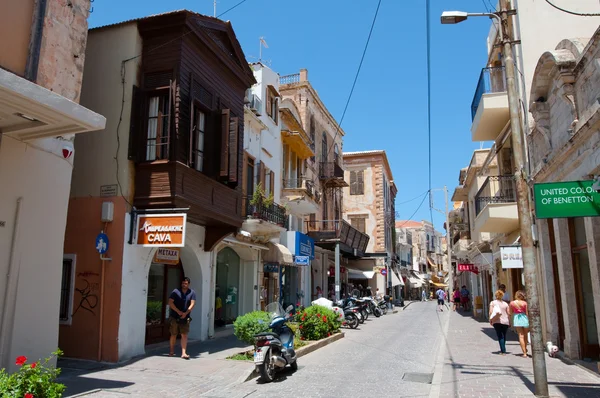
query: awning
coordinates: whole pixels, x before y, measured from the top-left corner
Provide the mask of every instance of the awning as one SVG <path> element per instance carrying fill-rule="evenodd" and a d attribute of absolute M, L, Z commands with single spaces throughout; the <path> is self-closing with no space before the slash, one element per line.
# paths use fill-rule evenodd
<path fill-rule="evenodd" d="M 293 257 L 289 249 L 283 245 L 278 243 L 268 243 L 267 246 L 270 250 L 263 254 L 263 262 L 270 263 L 276 263 L 282 265 L 293 265 L 294 262 Z"/>
<path fill-rule="evenodd" d="M 439 287 L 444 288 L 449 286 L 446 284 L 438 283 L 431 281 L 430 280 L 430 284 L 436 286 L 434 287 Z"/>
<path fill-rule="evenodd" d="M 413 277 L 409 277 L 408 279 L 411 288 L 421 288 L 423 284 L 421 280 L 418 279 Z"/>
<path fill-rule="evenodd" d="M 238 245 L 249 247 L 249 248 L 257 250 L 269 250 L 269 247 L 260 244 L 250 243 L 238 240 L 237 238 L 233 237 L 227 237 L 223 239 L 223 243 L 228 243 Z"/>
<path fill-rule="evenodd" d="M 399 278 L 398 277 L 395 272 L 391 272 L 392 278 L 392 287 L 396 286 L 398 285 L 403 286 L 405 285 L 403 281 Z"/>
<path fill-rule="evenodd" d="M 347 268 L 348 274 L 348 278 L 351 279 L 372 279 L 375 273 L 374 271 L 362 271 L 354 269 L 351 269 Z"/>

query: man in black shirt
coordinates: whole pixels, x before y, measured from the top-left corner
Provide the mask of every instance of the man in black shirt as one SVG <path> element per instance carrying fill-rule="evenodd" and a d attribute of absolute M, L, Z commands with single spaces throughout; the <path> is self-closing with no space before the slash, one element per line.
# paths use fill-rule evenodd
<path fill-rule="evenodd" d="M 190 359 L 186 351 L 189 329 L 189 325 L 192 319 L 189 315 L 194 307 L 196 302 L 196 296 L 195 291 L 189 288 L 190 282 L 189 278 L 185 277 L 181 284 L 181 289 L 174 289 L 169 298 L 170 315 L 169 319 L 170 331 L 170 352 L 169 356 L 173 356 L 177 335 L 181 333 L 181 343 L 182 353 L 181 357 L 184 359 Z"/>

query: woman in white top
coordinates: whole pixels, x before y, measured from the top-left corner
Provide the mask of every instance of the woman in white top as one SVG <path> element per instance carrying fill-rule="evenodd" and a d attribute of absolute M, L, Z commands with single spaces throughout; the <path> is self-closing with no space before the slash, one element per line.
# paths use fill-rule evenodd
<path fill-rule="evenodd" d="M 495 292 L 495 300 L 490 303 L 489 308 L 489 315 L 490 323 L 494 328 L 497 335 L 500 348 L 500 355 L 506 355 L 506 333 L 510 325 L 509 304 L 502 300 L 504 292 L 500 290 Z"/>

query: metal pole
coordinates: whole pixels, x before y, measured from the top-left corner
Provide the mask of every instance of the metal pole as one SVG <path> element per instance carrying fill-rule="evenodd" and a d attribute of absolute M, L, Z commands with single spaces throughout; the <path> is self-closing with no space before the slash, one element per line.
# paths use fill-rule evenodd
<path fill-rule="evenodd" d="M 453 238 L 451 234 L 449 215 L 449 210 L 448 191 L 447 186 L 444 186 L 445 202 L 446 221 L 447 229 L 447 241 L 448 263 L 448 268 L 449 284 L 448 288 L 449 292 L 449 296 L 451 297 L 453 291 L 454 285 L 453 279 L 452 258 L 452 242 Z"/>
<path fill-rule="evenodd" d="M 542 334 L 542 328 L 540 314 L 540 303 L 535 275 L 536 267 L 532 233 L 532 218 L 529 197 L 529 189 L 527 183 L 523 147 L 523 136 L 521 131 L 519 97 L 516 87 L 515 74 L 515 68 L 511 41 L 512 35 L 508 28 L 507 0 L 500 0 L 502 25 L 500 29 L 505 29 L 503 45 L 510 118 L 513 157 L 515 162 L 515 178 L 523 260 L 525 281 L 528 297 L 529 316 L 531 327 L 531 342 L 533 358 L 533 365 L 535 388 L 535 395 L 548 397 L 548 386 Z"/>
<path fill-rule="evenodd" d="M 335 292 L 335 298 L 336 302 L 340 300 L 340 252 L 339 243 L 336 243 L 335 248 L 335 288 L 334 286 Z"/>

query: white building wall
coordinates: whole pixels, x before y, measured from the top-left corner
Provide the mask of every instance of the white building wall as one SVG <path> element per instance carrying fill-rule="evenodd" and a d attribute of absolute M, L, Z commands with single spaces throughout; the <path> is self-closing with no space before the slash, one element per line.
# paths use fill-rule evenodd
<path fill-rule="evenodd" d="M 64 237 L 72 169 L 72 158 L 67 160 L 62 157 L 62 141 L 55 139 L 41 139 L 26 144 L 4 135 L 0 148 L 0 238 L 0 316 L 3 322 L 3 329 L 0 333 L 0 368 L 14 369 L 14 357 L 22 355 L 35 359 L 46 357 L 58 347 L 59 309 Z M 16 220 L 17 203 L 21 197 L 21 206 L 18 220 Z M 14 238 L 14 252 L 10 247 Z M 6 279 L 11 264 L 10 277 Z M 33 297 L 31 287 L 36 287 Z"/>

